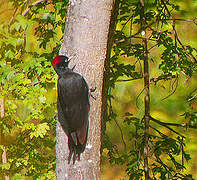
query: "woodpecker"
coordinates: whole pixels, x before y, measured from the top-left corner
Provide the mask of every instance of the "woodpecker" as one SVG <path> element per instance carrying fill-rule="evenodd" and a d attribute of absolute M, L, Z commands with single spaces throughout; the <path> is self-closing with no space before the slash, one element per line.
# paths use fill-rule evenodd
<path fill-rule="evenodd" d="M 69 150 L 68 163 L 69 165 L 72 158 L 74 165 L 76 158 L 80 159 L 80 155 L 85 149 L 86 144 L 88 135 L 89 117 L 89 113 L 90 107 L 89 98 L 90 94 L 88 85 L 83 77 L 79 74 L 73 71 L 74 68 L 69 68 L 68 66 L 71 59 L 62 55 L 58 55 L 60 56 L 56 56 L 52 63 L 54 69 L 58 75 L 57 89 L 58 93 L 57 104 L 58 115 L 58 119 L 63 129 L 68 137 L 68 146 Z"/>

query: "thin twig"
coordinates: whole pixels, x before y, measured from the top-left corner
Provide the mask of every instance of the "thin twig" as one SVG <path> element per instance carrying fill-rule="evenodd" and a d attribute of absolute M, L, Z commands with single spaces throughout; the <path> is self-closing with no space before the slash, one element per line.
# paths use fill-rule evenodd
<path fill-rule="evenodd" d="M 23 12 L 22 16 L 24 16 L 28 13 L 31 8 L 31 7 L 35 6 L 40 3 L 48 0 L 39 0 L 35 2 L 28 6 L 28 8 Z"/>
<path fill-rule="evenodd" d="M 181 46 L 185 51 L 187 56 L 191 57 L 189 56 L 191 56 L 196 63 L 197 61 L 197 60 L 193 55 L 192 53 L 188 54 L 187 51 L 179 38 L 176 30 L 175 26 L 174 24 L 173 29 L 176 39 Z"/>
<path fill-rule="evenodd" d="M 181 140 L 180 146 L 181 144 L 182 157 L 182 166 L 184 166 L 184 148 L 183 137 Z"/>
<path fill-rule="evenodd" d="M 171 131 L 175 133 L 184 138 L 186 137 L 182 135 L 178 132 L 171 128 L 165 123 L 158 120 L 150 116 L 150 120 L 151 120 L 165 127 Z"/>
<path fill-rule="evenodd" d="M 114 119 L 114 120 L 121 134 L 121 138 L 124 145 L 124 150 L 126 150 L 126 141 L 125 143 L 123 132 L 119 124 L 115 118 Z"/>
<path fill-rule="evenodd" d="M 150 125 L 150 127 L 162 136 L 162 137 L 159 138 L 166 137 L 166 135 L 161 132 L 157 129 Z"/>
<path fill-rule="evenodd" d="M 191 101 L 197 97 L 197 94 L 195 94 L 195 95 L 187 100 L 188 102 Z"/>
<path fill-rule="evenodd" d="M 156 41 L 158 40 L 149 38 L 147 39 L 146 37 L 136 36 L 137 34 L 136 32 L 136 35 L 132 35 L 128 37 L 127 37 L 124 39 L 118 40 L 120 41 L 115 41 L 115 43 L 119 43 L 124 42 L 129 39 L 135 38 L 136 39 L 146 39 L 152 41 Z"/>
<path fill-rule="evenodd" d="M 168 9 L 166 3 L 162 0 L 161 1 L 161 2 L 164 6 L 166 11 L 167 11 L 168 15 L 171 16 L 171 14 Z"/>
<path fill-rule="evenodd" d="M 145 38 L 147 37 L 135 36 L 131 36 L 131 38 L 146 39 L 152 41 L 158 41 L 155 39 L 147 38 L 149 39 Z"/>
<path fill-rule="evenodd" d="M 10 20 L 8 26 L 8 30 L 14 20 L 15 15 L 18 9 L 18 7 L 17 7 L 14 12 Z"/>
<path fill-rule="evenodd" d="M 157 121 L 159 121 L 161 124 L 164 124 L 168 126 L 175 126 L 175 127 L 193 128 L 193 129 L 197 129 L 197 126 L 193 126 L 188 124 L 166 123 L 158 120 Z M 155 121 L 156 119 L 153 118 Z M 152 117 L 151 117 L 152 118 Z"/>
<path fill-rule="evenodd" d="M 176 78 L 173 83 L 172 86 L 172 92 L 167 96 L 162 99 L 162 101 L 168 98 L 173 95 L 176 91 L 178 86 L 178 73 L 176 77 Z M 174 84 L 176 84 L 175 88 L 173 90 Z"/>
<path fill-rule="evenodd" d="M 193 22 L 196 26 L 197 25 L 197 21 L 196 23 L 197 17 L 193 18 L 195 19 L 189 19 L 175 18 L 170 18 L 165 20 L 179 21 Z"/>
<path fill-rule="evenodd" d="M 145 88 L 143 88 L 141 92 L 137 95 L 136 100 L 136 106 L 139 110 L 138 101 L 138 100 L 140 96 L 144 91 Z"/>
<path fill-rule="evenodd" d="M 144 77 L 137 77 L 139 78 L 126 79 L 121 79 L 114 81 L 117 82 L 124 82 L 136 80 L 143 78 Z"/>
<path fill-rule="evenodd" d="M 122 28 L 121 30 L 122 32 L 128 22 L 130 21 L 131 18 L 132 20 L 133 15 L 131 15 L 125 23 Z"/>
<path fill-rule="evenodd" d="M 38 84 L 42 82 L 43 81 L 37 81 L 39 82 L 32 83 L 26 86 L 28 86 L 28 87 L 37 85 Z"/>
<path fill-rule="evenodd" d="M 159 157 L 155 158 L 152 156 L 149 157 L 149 158 L 155 161 L 163 166 L 166 170 L 170 168 L 169 167 L 163 163 Z"/>
<path fill-rule="evenodd" d="M 124 149 L 126 150 L 126 145 L 123 134 L 122 130 L 119 124 L 118 123 L 114 117 L 114 120 L 119 129 L 121 134 L 121 138 L 124 145 Z M 109 110 L 111 114 L 113 112 L 112 107 L 111 97 L 109 100 Z M 109 95 L 111 95 L 111 88 L 109 88 Z"/>

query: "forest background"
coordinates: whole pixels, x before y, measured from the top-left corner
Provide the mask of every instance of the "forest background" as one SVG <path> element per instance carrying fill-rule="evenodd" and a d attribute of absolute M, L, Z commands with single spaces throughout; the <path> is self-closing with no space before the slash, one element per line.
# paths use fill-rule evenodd
<path fill-rule="evenodd" d="M 65 20 L 67 9 L 64 2 L 56 0 L 52 1 L 37 3 L 39 1 L 9 1 L 1 0 L 0 23 L 0 52 L 1 60 L 0 64 L 1 98 L 5 101 L 4 105 L 5 114 L 1 114 L 2 116 L 0 124 L 1 132 L 1 155 L 6 147 L 7 161 L 8 162 L 0 165 L 2 178 L 6 172 L 14 179 L 25 178 L 29 177 L 41 179 L 47 178 L 51 179 L 55 178 L 55 143 L 56 83 L 57 77 L 51 66 L 51 61 L 58 52 L 61 45 L 65 26 Z M 103 148 L 101 170 L 102 170 L 101 179 L 115 179 L 126 178 L 134 171 L 140 176 L 140 170 L 139 165 L 134 164 L 130 152 L 135 150 L 135 139 L 141 140 L 135 134 L 136 126 L 132 126 L 132 122 L 138 124 L 138 128 L 141 128 L 139 124 L 144 113 L 143 104 L 143 80 L 140 78 L 141 64 L 133 58 L 132 53 L 128 56 L 122 52 L 127 48 L 127 42 L 122 42 L 120 38 L 127 39 L 131 32 L 131 23 L 130 23 L 133 7 L 129 3 L 136 3 L 139 1 L 119 1 L 121 2 L 116 29 L 114 46 L 111 56 L 112 59 L 110 67 L 111 76 L 108 105 L 109 110 L 108 115 L 108 121 L 106 125 L 106 134 Z M 196 127 L 197 123 L 196 114 L 196 67 L 191 64 L 187 64 L 183 65 L 183 69 L 175 70 L 172 69 L 168 71 L 168 76 L 161 76 L 162 69 L 161 62 L 159 58 L 165 47 L 153 48 L 150 55 L 151 89 L 151 116 L 164 122 L 176 123 L 178 124 L 187 123 L 191 126 Z M 188 0 L 178 1 L 172 1 L 177 5 L 169 7 L 173 9 L 171 18 L 180 19 L 187 19 L 187 21 L 176 20 L 176 31 L 182 44 L 192 46 L 188 48 L 189 53 L 196 57 L 197 31 L 196 23 L 197 9 L 197 1 L 193 0 Z M 197 133 L 195 129 L 174 127 L 175 130 L 186 137 L 185 142 L 184 153 L 178 152 L 179 147 L 173 147 L 176 151 L 177 159 L 169 166 L 175 166 L 182 170 L 183 159 L 190 160 L 183 163 L 186 168 L 183 173 L 192 174 L 194 179 L 197 179 L 197 141 L 196 137 Z M 159 131 L 171 137 L 176 139 L 177 134 L 172 132 L 166 127 L 155 124 L 155 128 Z M 173 26 L 165 23 L 162 28 L 173 32 Z M 133 38 L 132 41 L 137 44 L 141 39 Z M 158 169 L 154 172 L 159 172 L 162 178 L 162 169 Z M 153 13 L 149 15 L 150 20 L 156 15 Z M 140 24 L 140 20 L 136 18 L 136 24 Z M 27 3 L 35 4 L 30 8 Z M 139 80 L 134 80 L 127 81 L 128 78 L 137 79 Z M 167 37 L 170 34 L 162 34 Z M 148 35 L 151 31 L 151 30 L 146 32 Z M 166 154 L 161 157 L 166 158 Z M 187 71 L 181 71 L 185 68 Z M 138 44 L 137 48 L 141 48 Z"/>

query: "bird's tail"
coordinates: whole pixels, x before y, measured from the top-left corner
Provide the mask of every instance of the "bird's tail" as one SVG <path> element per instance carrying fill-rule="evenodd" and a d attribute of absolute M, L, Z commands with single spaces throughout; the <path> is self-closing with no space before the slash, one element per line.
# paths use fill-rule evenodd
<path fill-rule="evenodd" d="M 85 149 L 87 139 L 87 135 L 86 137 L 84 141 L 85 142 L 81 142 L 77 132 L 72 132 L 74 133 L 69 133 L 68 139 L 68 143 L 69 151 L 68 163 L 69 165 L 72 158 L 73 161 L 73 163 L 74 165 L 77 158 L 79 162 L 80 159 L 80 156 L 81 154 Z"/>

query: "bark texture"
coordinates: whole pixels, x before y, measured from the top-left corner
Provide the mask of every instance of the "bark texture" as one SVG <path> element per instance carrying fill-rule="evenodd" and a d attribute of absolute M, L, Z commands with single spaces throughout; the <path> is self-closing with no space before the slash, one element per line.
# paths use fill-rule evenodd
<path fill-rule="evenodd" d="M 92 180 L 99 179 L 100 173 L 100 150 L 101 122 L 102 90 L 103 80 L 104 64 L 106 57 L 108 35 L 112 8 L 115 0 L 70 0 L 65 32 L 64 41 L 60 50 L 59 55 L 74 56 L 70 64 L 70 68 L 76 64 L 75 71 L 83 75 L 89 85 L 90 89 L 96 87 L 94 95 L 96 97 L 96 101 L 90 97 L 91 106 L 89 120 L 89 127 L 88 140 L 85 152 L 81 155 L 81 161 L 75 163 L 75 165 L 67 165 L 67 159 L 69 152 L 67 142 L 67 138 L 58 121 L 57 127 L 56 162 L 56 172 L 57 180 L 75 180 L 90 179 Z"/>
<path fill-rule="evenodd" d="M 117 19 L 119 8 L 120 0 L 115 0 L 113 5 L 111 17 L 110 22 L 110 26 L 108 36 L 107 49 L 106 58 L 104 66 L 103 84 L 102 95 L 102 111 L 101 116 L 102 114 L 101 123 L 101 152 L 102 154 L 104 138 L 105 137 L 106 123 L 108 117 L 107 114 L 107 105 L 108 93 L 110 84 L 109 80 L 110 76 L 110 64 L 111 50 L 113 46 L 114 42 L 114 36 L 118 19 Z"/>
<path fill-rule="evenodd" d="M 149 70 L 148 51 L 147 39 L 145 36 L 143 40 L 144 56 L 144 68 L 143 66 L 144 72 L 144 92 L 145 90 L 144 105 L 145 109 L 144 122 L 145 129 L 144 134 L 144 164 L 145 180 L 149 180 L 150 179 L 149 170 L 149 158 L 148 160 L 149 154 L 149 131 L 150 113 L 150 79 L 149 74 L 150 76 Z M 146 21 L 144 13 L 145 4 L 144 0 L 141 0 L 141 9 L 140 13 L 141 25 L 142 32 L 143 30 L 146 35 L 145 24 Z"/>
<path fill-rule="evenodd" d="M 5 115 L 5 102 L 3 101 L 5 101 L 4 97 L 0 99 L 1 111 L 1 117 L 2 119 Z M 2 158 L 2 163 L 5 164 L 7 163 L 7 157 L 6 148 L 4 145 L 3 149 Z M 5 140 L 4 138 L 5 138 L 3 133 L 1 129 L 0 132 L 0 144 L 2 144 L 6 141 Z M 10 180 L 10 179 L 9 175 L 6 175 L 4 176 L 5 180 Z"/>

